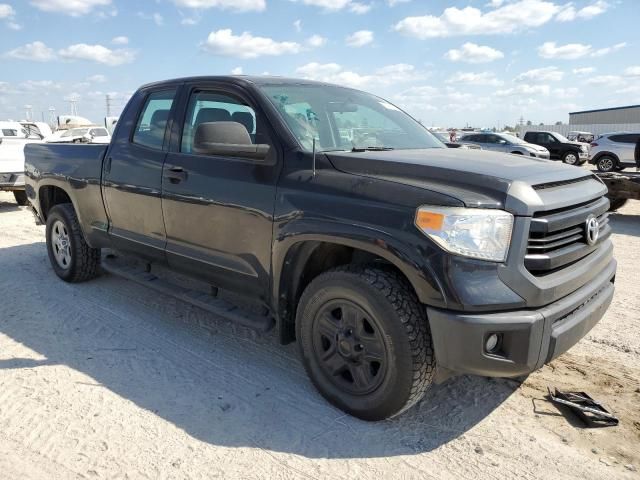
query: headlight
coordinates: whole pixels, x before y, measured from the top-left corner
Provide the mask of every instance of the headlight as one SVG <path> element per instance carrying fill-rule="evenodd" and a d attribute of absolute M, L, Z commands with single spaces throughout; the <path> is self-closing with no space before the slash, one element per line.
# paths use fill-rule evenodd
<path fill-rule="evenodd" d="M 513 223 L 513 215 L 501 210 L 452 207 L 436 207 L 424 206 L 417 209 L 415 221 L 416 226 L 441 247 L 449 252 L 463 256 L 496 262 L 502 262 L 506 260 L 511 238 Z"/>

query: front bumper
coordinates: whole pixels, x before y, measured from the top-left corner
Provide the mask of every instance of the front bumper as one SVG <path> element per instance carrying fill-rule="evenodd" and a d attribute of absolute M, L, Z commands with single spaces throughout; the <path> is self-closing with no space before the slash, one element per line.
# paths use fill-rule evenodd
<path fill-rule="evenodd" d="M 24 173 L 0 173 L 0 190 L 24 190 L 25 186 L 25 178 Z"/>
<path fill-rule="evenodd" d="M 616 268 L 616 261 L 612 259 L 605 269 L 590 282 L 571 294 L 547 306 L 537 309 L 490 313 L 461 313 L 426 307 L 438 366 L 456 373 L 498 377 L 514 377 L 530 373 L 565 352 L 587 334 L 602 317 L 612 301 Z M 494 353 L 488 353 L 485 349 L 486 338 L 495 333 L 501 337 L 499 346 Z"/>

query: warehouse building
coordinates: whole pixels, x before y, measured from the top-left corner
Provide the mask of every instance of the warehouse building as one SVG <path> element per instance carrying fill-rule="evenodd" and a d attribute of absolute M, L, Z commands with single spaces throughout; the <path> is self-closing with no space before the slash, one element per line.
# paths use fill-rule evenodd
<path fill-rule="evenodd" d="M 573 112 L 569 113 L 569 125 L 583 125 L 606 124 L 640 124 L 640 105 L 632 105 L 628 106 L 602 109 Z"/>

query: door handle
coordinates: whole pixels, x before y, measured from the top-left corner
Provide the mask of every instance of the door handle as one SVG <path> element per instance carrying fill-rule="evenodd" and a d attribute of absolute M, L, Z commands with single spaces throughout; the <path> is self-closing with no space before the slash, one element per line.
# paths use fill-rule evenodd
<path fill-rule="evenodd" d="M 176 184 L 186 180 L 187 178 L 187 173 L 180 167 L 173 167 L 169 168 L 165 175 L 165 176 L 172 184 Z"/>

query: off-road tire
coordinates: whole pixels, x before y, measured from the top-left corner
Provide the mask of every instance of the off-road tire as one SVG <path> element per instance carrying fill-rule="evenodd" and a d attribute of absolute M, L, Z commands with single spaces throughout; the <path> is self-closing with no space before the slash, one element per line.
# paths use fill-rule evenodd
<path fill-rule="evenodd" d="M 47 250 L 51 264 L 57 276 L 66 282 L 75 283 L 87 281 L 97 277 L 100 273 L 100 268 L 101 250 L 90 247 L 86 242 L 80 227 L 76 213 L 72 205 L 67 203 L 54 206 L 50 211 L 47 218 L 46 230 Z M 71 248 L 71 261 L 68 268 L 62 268 L 55 259 L 52 242 L 52 229 L 56 221 L 61 221 L 68 231 Z"/>
<path fill-rule="evenodd" d="M 381 420 L 401 414 L 419 401 L 432 383 L 435 371 L 435 357 L 425 309 L 419 302 L 410 284 L 398 272 L 378 266 L 349 265 L 333 269 L 318 276 L 307 286 L 300 300 L 297 311 L 296 334 L 302 360 L 307 372 L 316 388 L 329 402 L 346 412 L 363 420 L 374 421 Z M 345 299 L 356 304 L 376 319 L 386 344 L 386 370 L 380 385 L 370 393 L 355 395 L 337 386 L 331 381 L 314 352 L 313 327 L 316 316 L 327 303 L 338 299 Z"/>
<path fill-rule="evenodd" d="M 28 198 L 25 191 L 23 190 L 16 190 L 13 192 L 16 203 L 20 206 L 26 206 L 28 203 Z"/>

